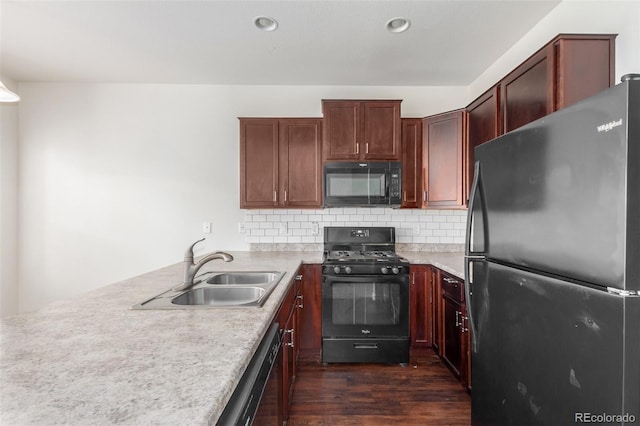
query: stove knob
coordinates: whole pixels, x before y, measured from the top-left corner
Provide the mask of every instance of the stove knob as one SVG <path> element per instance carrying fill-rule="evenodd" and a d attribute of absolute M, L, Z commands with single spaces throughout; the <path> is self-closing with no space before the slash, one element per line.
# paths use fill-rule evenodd
<path fill-rule="evenodd" d="M 393 274 L 398 274 L 399 272 L 399 268 L 397 267 L 393 267 L 392 270 Z"/>
<path fill-rule="evenodd" d="M 336 266 L 333 269 L 333 270 L 335 274 L 339 274 L 340 272 L 340 267 Z"/>
<path fill-rule="evenodd" d="M 384 266 L 381 269 L 382 274 L 387 274 L 388 272 L 388 268 Z"/>
<path fill-rule="evenodd" d="M 351 273 L 352 270 L 351 267 L 347 266 L 345 267 L 345 271 L 347 274 Z"/>

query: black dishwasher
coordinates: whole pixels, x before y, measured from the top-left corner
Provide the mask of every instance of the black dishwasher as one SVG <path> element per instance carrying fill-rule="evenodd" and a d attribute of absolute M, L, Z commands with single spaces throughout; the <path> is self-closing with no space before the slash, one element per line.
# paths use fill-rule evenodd
<path fill-rule="evenodd" d="M 225 408 L 217 423 L 218 426 L 237 425 L 245 426 L 254 424 L 258 425 L 278 423 L 277 373 L 272 369 L 277 363 L 281 345 L 281 340 L 279 324 L 275 323 L 270 328 L 260 344 L 257 350 Z M 275 400 L 275 404 L 268 402 Z"/>

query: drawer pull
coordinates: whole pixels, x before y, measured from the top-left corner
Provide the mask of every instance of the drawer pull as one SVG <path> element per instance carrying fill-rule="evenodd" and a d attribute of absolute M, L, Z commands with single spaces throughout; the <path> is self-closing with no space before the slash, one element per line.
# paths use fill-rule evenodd
<path fill-rule="evenodd" d="M 378 349 L 378 345 L 374 343 L 369 343 L 371 344 L 354 344 L 354 348 L 357 349 Z"/>

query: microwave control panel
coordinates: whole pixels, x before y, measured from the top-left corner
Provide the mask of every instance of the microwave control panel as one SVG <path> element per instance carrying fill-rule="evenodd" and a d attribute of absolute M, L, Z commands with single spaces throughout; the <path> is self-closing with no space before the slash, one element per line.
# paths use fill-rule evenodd
<path fill-rule="evenodd" d="M 390 184 L 390 196 L 393 198 L 398 198 L 400 197 L 401 189 L 401 174 L 397 172 L 393 171 L 392 171 L 391 175 Z"/>

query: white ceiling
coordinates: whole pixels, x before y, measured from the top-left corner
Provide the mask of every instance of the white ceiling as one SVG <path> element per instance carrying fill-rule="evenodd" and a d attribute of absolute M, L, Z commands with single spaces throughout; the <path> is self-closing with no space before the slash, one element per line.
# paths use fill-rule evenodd
<path fill-rule="evenodd" d="M 430 86 L 468 85 L 557 5 L 561 0 L 467 0 L 403 0 L 380 1 L 348 0 L 231 1 L 85 0 L 65 1 L 0 0 L 0 72 L 19 82 L 121 82 L 146 83 L 314 85 L 381 85 Z M 386 21 L 399 16 L 412 20 L 410 30 L 400 34 L 389 33 L 385 28 Z M 280 23 L 275 32 L 263 32 L 253 26 L 252 19 L 259 15 L 271 16 Z"/>

